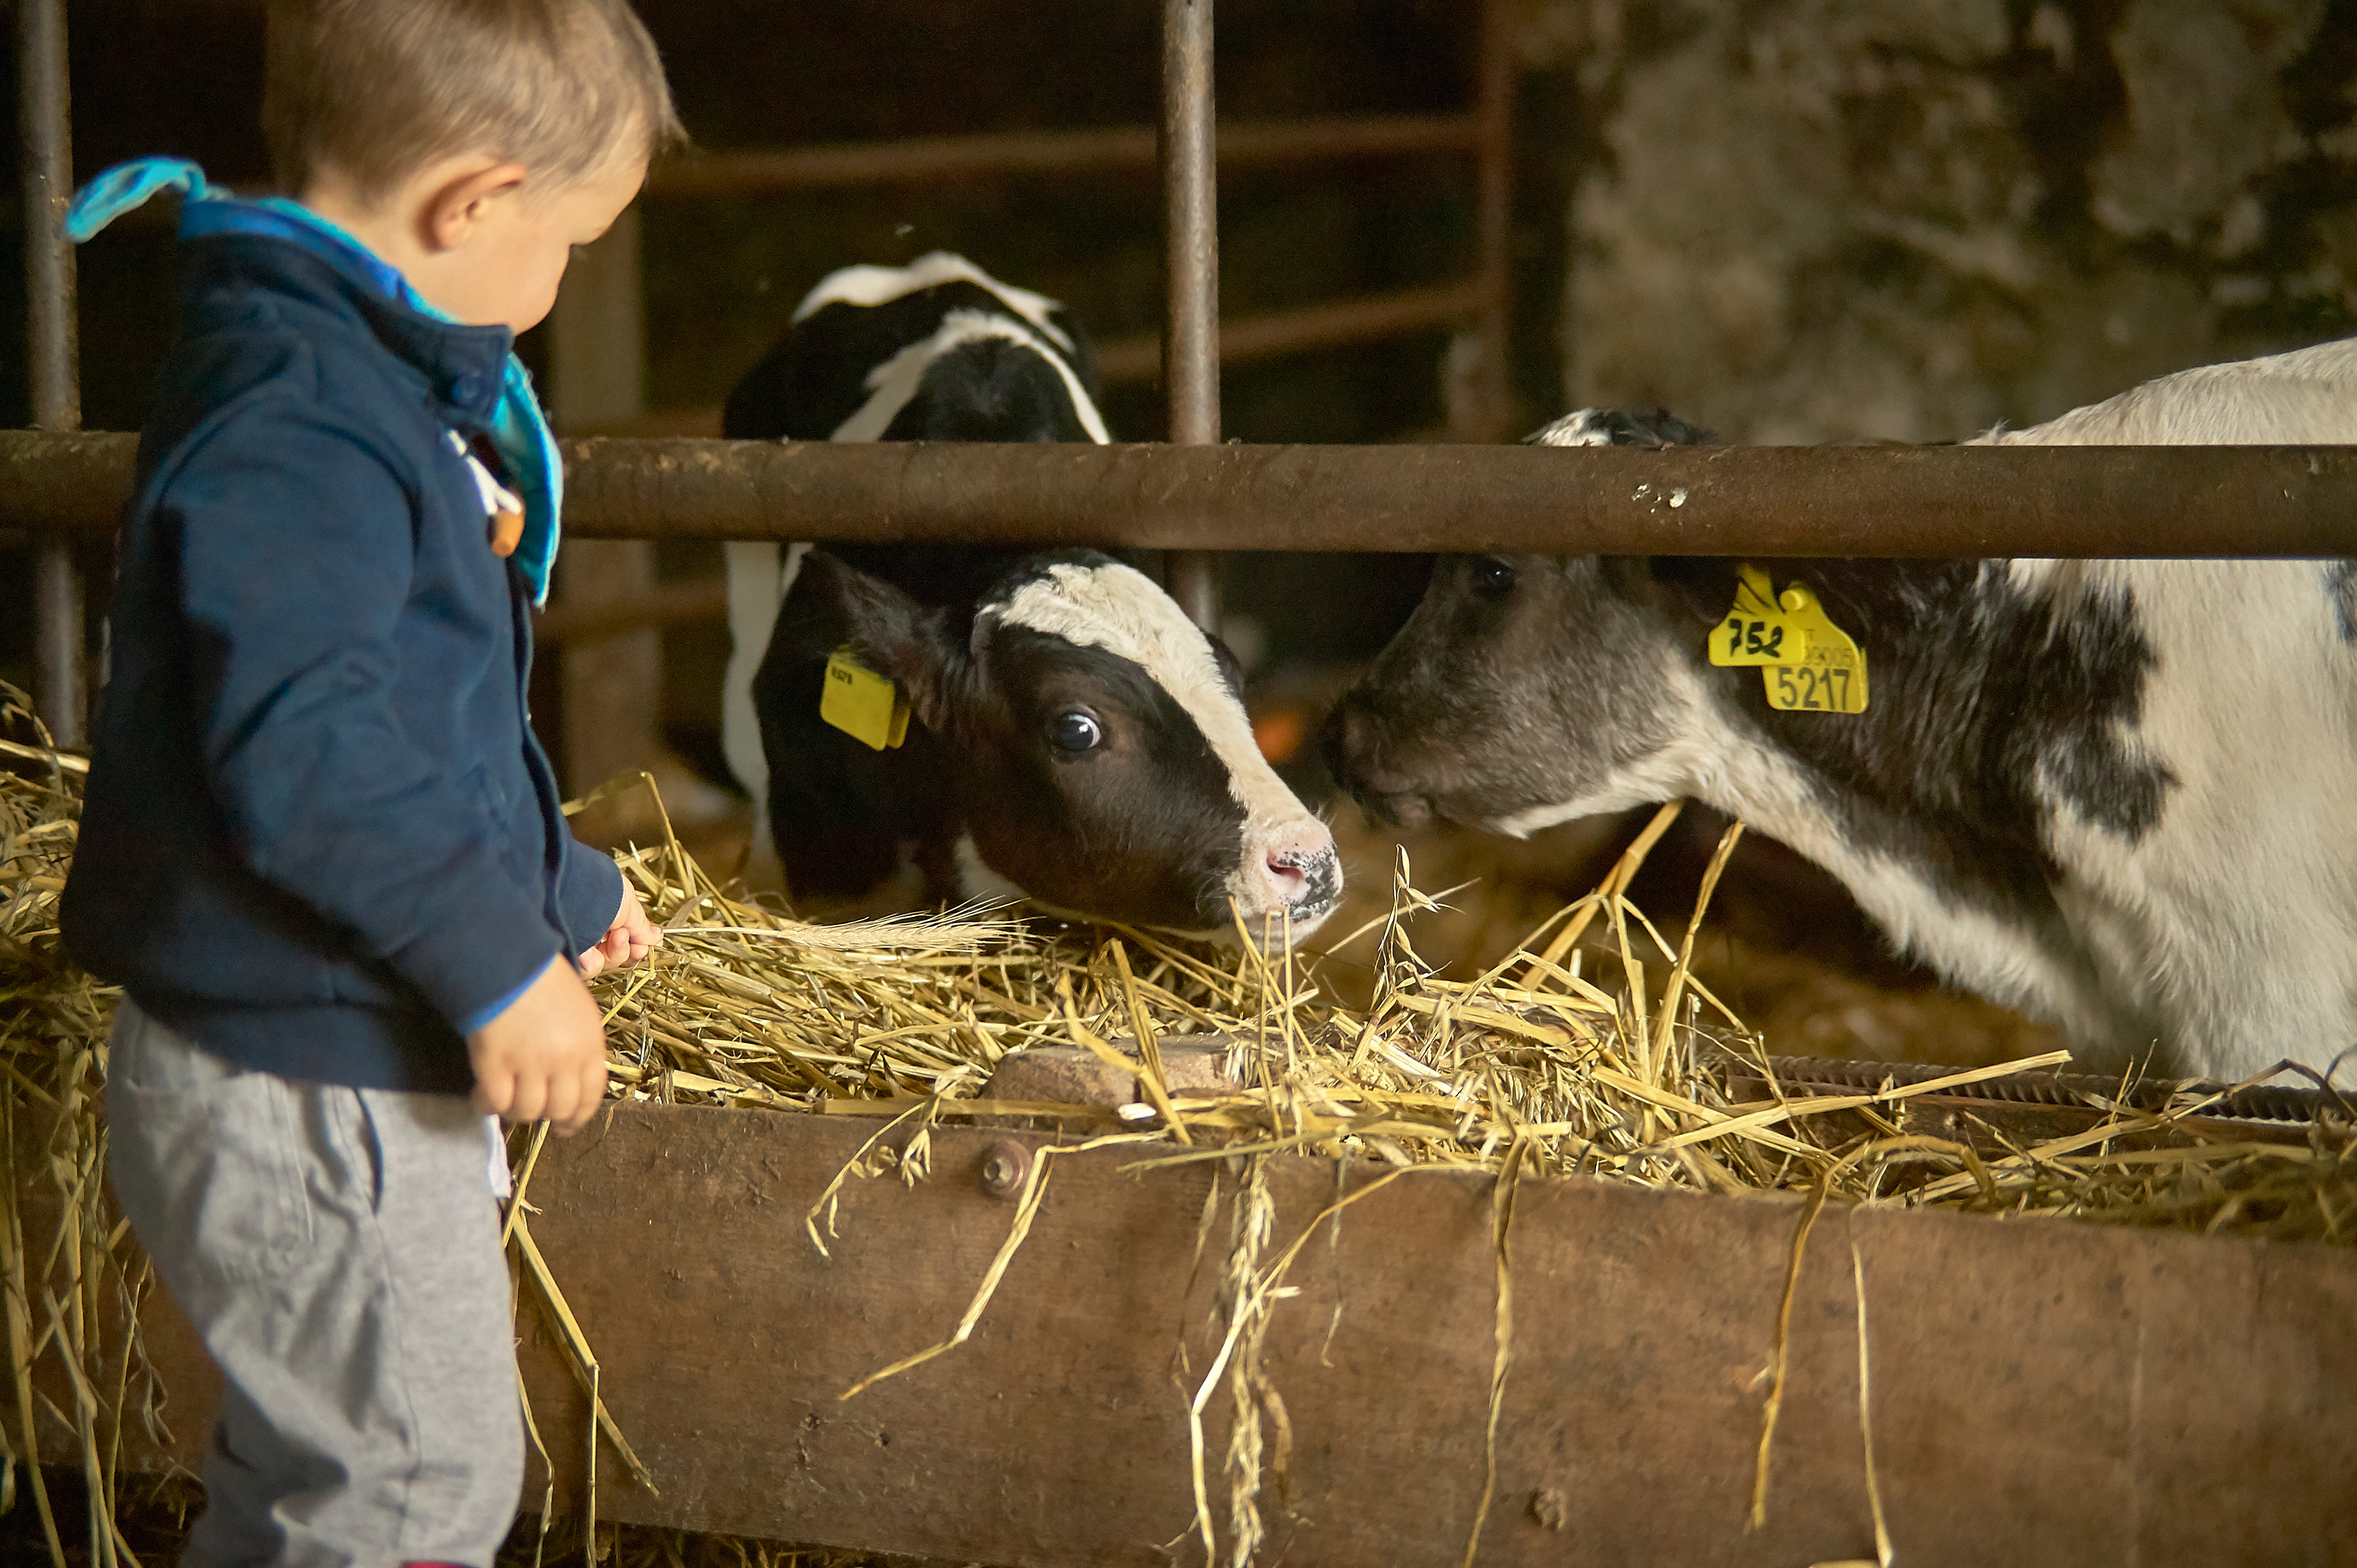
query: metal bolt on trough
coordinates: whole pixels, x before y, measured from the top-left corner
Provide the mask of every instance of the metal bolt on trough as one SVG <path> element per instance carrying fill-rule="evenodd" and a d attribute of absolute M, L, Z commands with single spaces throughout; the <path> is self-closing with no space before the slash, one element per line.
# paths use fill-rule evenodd
<path fill-rule="evenodd" d="M 994 1143 L 985 1152 L 980 1164 L 981 1181 L 985 1191 L 995 1197 L 1010 1200 L 1019 1196 L 1029 1179 L 1033 1157 L 1028 1145 L 1011 1141 Z"/>

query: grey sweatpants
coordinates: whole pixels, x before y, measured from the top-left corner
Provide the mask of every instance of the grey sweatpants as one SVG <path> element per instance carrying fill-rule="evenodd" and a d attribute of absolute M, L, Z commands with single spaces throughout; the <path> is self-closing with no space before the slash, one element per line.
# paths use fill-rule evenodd
<path fill-rule="evenodd" d="M 137 1237 L 226 1377 L 222 1406 L 204 1469 L 208 1502 L 181 1561 L 191 1568 L 361 1568 L 418 1561 L 489 1565 L 516 1511 L 523 1466 L 510 1290 L 486 1169 L 484 1119 L 461 1097 L 311 1084 L 231 1068 L 125 1003 L 113 1026 L 107 1097 L 113 1183 Z"/>

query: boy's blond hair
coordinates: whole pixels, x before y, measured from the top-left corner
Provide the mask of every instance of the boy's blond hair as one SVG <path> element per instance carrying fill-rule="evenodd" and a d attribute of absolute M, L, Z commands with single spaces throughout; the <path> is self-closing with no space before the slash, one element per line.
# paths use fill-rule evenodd
<path fill-rule="evenodd" d="M 616 153 L 656 151 L 683 138 L 655 47 L 626 0 L 272 0 L 268 15 L 263 124 L 276 177 L 286 193 L 299 196 L 325 168 L 351 182 L 364 198 L 382 197 L 414 171 L 451 154 L 478 151 L 525 165 L 534 188 L 560 187 L 598 172 Z"/>

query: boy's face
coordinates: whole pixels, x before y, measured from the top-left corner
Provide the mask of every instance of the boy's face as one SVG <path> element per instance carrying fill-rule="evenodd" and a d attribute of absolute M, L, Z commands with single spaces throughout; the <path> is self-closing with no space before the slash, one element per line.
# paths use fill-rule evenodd
<path fill-rule="evenodd" d="M 452 260 L 460 264 L 446 271 L 429 298 L 458 319 L 473 325 L 504 325 L 519 334 L 540 323 L 549 314 L 572 251 L 599 238 L 635 197 L 644 182 L 648 160 L 641 155 L 616 157 L 598 172 L 544 195 L 523 186 L 494 203 Z"/>

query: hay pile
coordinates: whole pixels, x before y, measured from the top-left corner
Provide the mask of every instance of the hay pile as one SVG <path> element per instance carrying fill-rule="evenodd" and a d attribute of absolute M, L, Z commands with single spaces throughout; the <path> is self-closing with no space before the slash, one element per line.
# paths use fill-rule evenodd
<path fill-rule="evenodd" d="M 1773 1080 L 1761 1042 L 1692 972 L 1695 937 L 1738 828 L 1722 841 L 1688 922 L 1675 939 L 1655 929 L 1622 891 L 1678 808 L 1670 806 L 1632 843 L 1602 886 L 1540 925 L 1505 959 L 1471 981 L 1445 980 L 1417 956 L 1414 929 L 1441 903 L 1415 888 L 1403 854 L 1383 919 L 1297 949 L 1283 932 L 1219 949 L 1118 927 L 1041 927 L 989 912 L 818 927 L 725 892 L 672 838 L 617 857 L 668 938 L 648 964 L 598 979 L 618 1097 L 885 1118 L 911 1136 L 873 1140 L 851 1176 L 925 1175 L 928 1126 L 962 1116 L 1050 1113 L 1125 1144 L 1144 1166 L 1296 1153 L 1499 1173 L 1501 1235 L 1514 1185 L 1531 1175 L 1570 1175 L 1710 1192 L 1792 1189 L 1830 1199 L 2340 1241 L 2357 1236 L 2357 1141 L 2347 1120 L 2320 1120 L 2301 1144 L 2154 1139 L 2215 1101 L 2214 1090 L 2189 1087 L 2158 1112 L 2120 1108 L 2091 1132 L 1986 1157 L 1959 1144 L 1903 1133 L 1890 1117 L 1905 1098 L 2060 1064 L 2060 1052 L 1865 1094 L 1737 1103 L 1728 1087 L 1736 1070 Z M 79 1398 L 53 1416 L 78 1434 L 100 1563 L 128 1560 L 110 1509 L 124 1422 L 159 1419 L 131 1323 L 148 1275 L 102 1198 L 103 1035 L 115 996 L 64 961 L 55 915 L 74 839 L 83 767 L 49 750 L 14 692 L 0 691 L 0 1141 L 8 1149 L 5 1281 L 14 1398 L 0 1396 L 7 1491 L 44 1402 L 27 1369 L 55 1345 L 73 1369 Z M 1054 1107 L 983 1099 L 992 1071 L 1009 1051 L 1056 1044 L 1112 1057 L 1117 1038 L 1143 1043 L 1140 1106 Z M 1242 1224 L 1229 1257 L 1230 1376 L 1253 1376 L 1255 1340 L 1288 1256 Z M 1235 1094 L 1173 1095 L 1160 1070 L 1161 1037 L 1223 1034 Z M 510 1240 L 594 1399 L 597 1366 L 516 1205 Z M 1372 965 L 1372 1005 L 1349 1009 L 1325 997 L 1320 974 L 1350 962 Z M 50 1205 L 69 1217 L 54 1257 L 26 1258 L 26 1212 Z M 949 1350 L 971 1326 L 1027 1229 L 1045 1177 L 1035 1177 L 1005 1250 Z M 1233 1458 L 1231 1544 L 1248 1536 L 1258 1465 Z M 1835 1111 L 1863 1115 L 1870 1132 L 1846 1143 L 1806 1134 Z M 1213 1539 L 1198 1424 L 1197 1510 L 1207 1548 Z M 48 1543 L 63 1563 L 45 1487 L 32 1486 Z M 518 1135 L 518 1181 L 527 1184 L 539 1139 Z M 637 1462 L 599 1404 L 600 1427 L 628 1466 Z M 583 806 L 642 782 L 633 778 L 594 793 Z"/>
<path fill-rule="evenodd" d="M 1907 1098 L 2061 1064 L 2059 1052 L 1865 1094 L 1738 1107 L 1727 1090 L 1732 1069 L 1759 1075 L 1767 1048 L 1691 972 L 1700 920 L 1739 828 L 1722 841 L 1687 928 L 1673 940 L 1620 895 L 1678 808 L 1667 807 L 1630 847 L 1603 886 L 1544 923 L 1506 958 L 1472 981 L 1445 980 L 1416 957 L 1415 918 L 1438 905 L 1413 886 L 1403 854 L 1380 926 L 1300 950 L 1206 948 L 1120 927 L 1039 928 L 1006 920 L 952 918 L 818 927 L 727 896 L 673 842 L 617 857 L 669 937 L 648 967 L 600 979 L 619 1093 L 642 1099 L 936 1120 L 1042 1109 L 977 1098 L 1005 1053 L 1040 1043 L 1106 1051 L 1109 1039 L 1220 1032 L 1234 1040 L 1230 1065 L 1248 1091 L 1218 1099 L 1171 1097 L 1148 1050 L 1141 1085 L 1154 1115 L 1063 1107 L 1065 1117 L 1159 1131 L 1169 1147 L 1141 1154 L 1146 1165 L 1286 1151 L 1499 1171 L 1513 1149 L 1524 1175 L 1578 1175 L 1709 1192 L 1789 1188 L 1826 1197 L 2343 1241 L 2357 1239 L 2357 1150 L 2347 1122 L 2328 1119 L 2302 1144 L 2221 1142 L 2128 1149 L 2215 1102 L 2216 1090 L 2191 1085 L 2162 1112 L 2120 1112 L 2092 1132 L 1983 1160 L 1964 1146 L 1897 1133 L 1833 1147 L 1797 1134 L 1807 1119 L 1837 1111 L 1888 1111 Z M 1373 1004 L 1363 1011 L 1330 1004 L 1319 993 L 1320 969 L 1372 945 Z"/>
<path fill-rule="evenodd" d="M 31 1452 L 38 1419 L 72 1432 L 81 1469 L 91 1560 L 109 1568 L 132 1557 L 113 1512 L 116 1471 L 127 1422 L 160 1433 L 159 1391 L 144 1371 L 134 1326 L 139 1302 L 152 1286 L 149 1270 L 104 1200 L 103 1037 L 117 995 L 67 961 L 57 938 L 57 908 L 75 842 L 85 764 L 54 753 L 18 691 L 0 683 L 0 1070 L 6 1078 L 0 1093 L 0 1262 L 11 1380 L 0 1407 L 0 1512 L 16 1501 L 20 1465 Z M 38 1470 L 23 1465 L 43 1542 L 61 1565 L 66 1535 Z M 73 1394 L 63 1410 L 32 1380 L 33 1363 L 53 1349 L 69 1370 Z M 39 1256 L 28 1256 L 28 1235 L 48 1243 Z"/>

